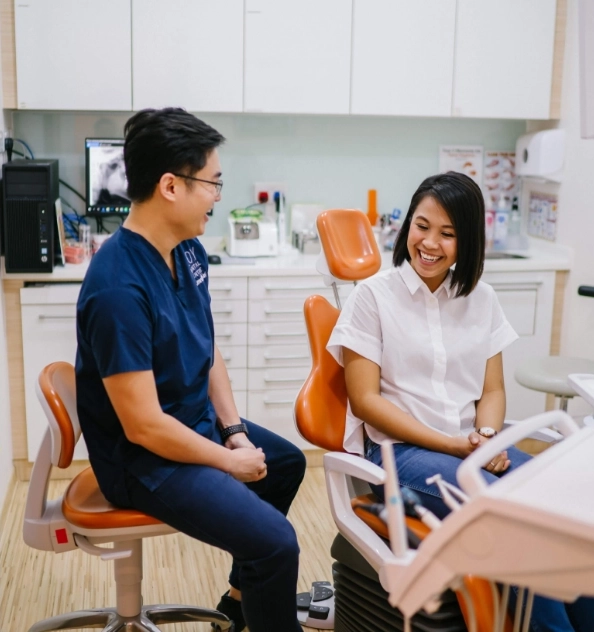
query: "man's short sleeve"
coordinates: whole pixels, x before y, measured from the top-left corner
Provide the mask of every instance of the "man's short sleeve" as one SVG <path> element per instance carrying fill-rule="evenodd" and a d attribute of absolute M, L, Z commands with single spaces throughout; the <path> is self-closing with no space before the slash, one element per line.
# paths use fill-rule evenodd
<path fill-rule="evenodd" d="M 114 288 L 93 294 L 86 302 L 79 315 L 82 336 L 90 347 L 102 379 L 119 373 L 148 370 L 152 369 L 152 355 L 153 319 L 147 298 L 139 291 L 132 288 Z"/>

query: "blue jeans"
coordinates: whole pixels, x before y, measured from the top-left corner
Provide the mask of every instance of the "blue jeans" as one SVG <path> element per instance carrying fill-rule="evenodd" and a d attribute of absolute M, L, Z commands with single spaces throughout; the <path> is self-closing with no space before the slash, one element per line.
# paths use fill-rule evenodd
<path fill-rule="evenodd" d="M 427 450 L 411 444 L 394 443 L 394 453 L 400 485 L 414 490 L 419 496 L 424 506 L 440 518 L 444 518 L 450 511 L 443 501 L 435 485 L 427 485 L 426 478 L 440 472 L 442 479 L 457 486 L 456 471 L 462 460 L 456 457 L 441 453 Z M 580 598 L 575 603 L 567 604 L 536 595 L 534 602 L 530 627 L 530 632 L 592 632 L 594 628 L 594 598 Z M 507 451 L 511 464 L 507 471 L 511 471 L 529 460 L 530 456 L 512 446 Z M 367 439 L 365 445 L 365 458 L 381 467 L 382 462 L 380 446 Z M 483 470 L 483 476 L 489 484 L 497 480 L 498 476 Z M 383 500 L 383 486 L 372 486 L 373 491 Z M 515 592 L 510 590 L 510 608 L 515 608 Z"/>
<path fill-rule="evenodd" d="M 219 469 L 201 465 L 183 464 L 153 492 L 129 474 L 117 504 L 123 507 L 132 507 L 151 515 L 194 538 L 229 552 L 234 557 L 229 581 L 232 586 L 242 591 L 242 608 L 246 623 L 252 632 L 302 632 L 297 619 L 296 596 L 299 549 L 295 532 L 286 515 L 305 473 L 305 459 L 302 451 L 286 440 L 263 428 L 243 419 L 248 426 L 249 438 L 256 447 L 261 447 L 266 455 L 267 476 L 258 482 L 243 484 Z"/>

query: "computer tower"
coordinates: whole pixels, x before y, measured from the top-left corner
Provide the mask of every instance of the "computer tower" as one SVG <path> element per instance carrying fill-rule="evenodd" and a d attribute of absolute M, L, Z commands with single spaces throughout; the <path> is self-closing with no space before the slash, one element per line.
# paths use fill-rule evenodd
<path fill-rule="evenodd" d="M 53 271 L 55 250 L 54 237 L 56 230 L 55 205 L 59 192 L 58 160 L 16 160 L 5 163 L 2 168 L 3 182 L 3 236 L 5 259 L 5 268 L 7 273 L 44 273 Z"/>

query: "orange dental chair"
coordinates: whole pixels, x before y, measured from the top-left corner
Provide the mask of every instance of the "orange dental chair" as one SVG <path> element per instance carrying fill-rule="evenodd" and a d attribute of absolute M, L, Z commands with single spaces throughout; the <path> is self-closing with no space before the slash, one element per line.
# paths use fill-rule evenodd
<path fill-rule="evenodd" d="M 312 357 L 312 369 L 295 402 L 295 421 L 299 432 L 306 440 L 328 452 L 324 457 L 327 487 L 332 512 L 339 531 L 332 547 L 335 600 L 335 632 L 378 632 L 404 629 L 403 615 L 389 605 L 387 592 L 379 574 L 384 560 L 392 555 L 388 543 L 388 529 L 380 519 L 364 510 L 362 506 L 378 501 L 370 492 L 368 484 L 384 484 L 385 471 L 359 456 L 344 453 L 343 442 L 347 405 L 347 396 L 343 370 L 325 348 L 340 311 L 323 297 L 315 295 L 306 300 L 304 311 Z M 320 214 L 316 223 L 323 250 L 318 268 L 324 276 L 327 284 L 332 283 L 338 300 L 335 282 L 352 283 L 375 274 L 381 268 L 381 256 L 367 217 L 358 210 L 330 210 Z M 455 594 L 449 591 L 441 595 L 441 607 L 434 614 L 419 613 L 412 618 L 412 631 L 428 632 L 433 630 L 491 632 L 494 628 L 512 632 L 512 624 L 506 613 L 500 611 L 493 584 L 479 578 L 467 577 Z M 411 546 L 420 543 L 429 531 L 428 527 L 417 519 L 406 517 Z"/>

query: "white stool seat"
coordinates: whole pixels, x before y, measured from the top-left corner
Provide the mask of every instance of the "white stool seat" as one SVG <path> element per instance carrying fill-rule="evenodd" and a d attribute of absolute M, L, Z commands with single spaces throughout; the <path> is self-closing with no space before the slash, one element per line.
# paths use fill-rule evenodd
<path fill-rule="evenodd" d="M 558 356 L 544 356 L 537 358 L 533 358 L 525 362 L 516 369 L 515 378 L 521 385 L 534 390 L 553 394 L 559 397 L 572 397 L 578 394 L 568 383 L 567 378 L 570 373 L 594 373 L 594 361 L 583 358 Z"/>

